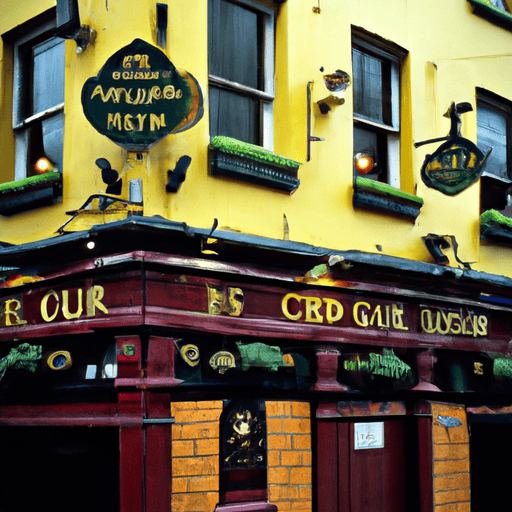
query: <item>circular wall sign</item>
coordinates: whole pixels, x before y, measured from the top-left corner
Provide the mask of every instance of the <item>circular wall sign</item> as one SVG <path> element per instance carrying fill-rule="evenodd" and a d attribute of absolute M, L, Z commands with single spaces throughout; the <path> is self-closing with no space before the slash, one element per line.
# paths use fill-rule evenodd
<path fill-rule="evenodd" d="M 201 89 L 194 77 L 185 71 L 178 71 L 173 64 L 162 51 L 142 40 L 136 38 L 132 43 L 113 54 L 106 62 L 96 77 L 89 78 L 83 86 L 81 99 L 85 116 L 96 130 L 124 148 L 131 150 L 146 150 L 167 135 L 190 128 L 202 117 L 203 110 Z"/>

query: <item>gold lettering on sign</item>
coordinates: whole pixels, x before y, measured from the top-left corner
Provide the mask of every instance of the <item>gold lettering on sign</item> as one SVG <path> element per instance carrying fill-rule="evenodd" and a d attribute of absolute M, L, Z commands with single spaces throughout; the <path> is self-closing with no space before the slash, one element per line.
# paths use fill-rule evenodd
<path fill-rule="evenodd" d="M 57 294 L 54 290 L 50 290 L 43 298 L 40 305 L 41 315 L 44 321 L 49 322 L 53 321 L 57 316 L 59 309 L 59 298 Z M 54 311 L 50 316 L 48 313 L 48 301 L 50 297 L 54 298 L 56 303 Z"/>
<path fill-rule="evenodd" d="M 63 304 L 62 307 L 63 316 L 67 319 L 79 318 L 82 314 L 83 310 L 82 299 L 82 290 L 80 287 L 77 291 L 77 303 L 78 301 L 77 310 L 74 314 L 69 311 L 69 290 L 63 290 L 62 293 Z"/>
<path fill-rule="evenodd" d="M 474 374 L 481 375 L 485 374 L 484 373 L 483 367 L 483 363 L 478 362 L 474 362 Z"/>
<path fill-rule="evenodd" d="M 70 290 L 62 290 L 60 295 L 54 290 L 49 290 L 42 299 L 40 305 L 41 318 L 46 322 L 51 322 L 56 319 L 60 309 L 65 319 L 68 320 L 80 318 L 84 312 L 83 290 L 79 287 L 76 292 L 76 311 L 70 311 Z M 87 289 L 86 294 L 86 313 L 87 317 L 92 317 L 96 316 L 96 309 L 107 315 L 109 311 L 101 301 L 104 296 L 104 287 L 95 285 Z"/>
<path fill-rule="evenodd" d="M 289 293 L 283 297 L 281 305 L 282 311 L 285 317 L 293 321 L 297 321 L 301 319 L 304 313 L 304 321 L 308 323 L 324 323 L 324 315 L 321 315 L 320 308 L 325 305 L 325 319 L 330 324 L 340 320 L 343 317 L 344 311 L 343 305 L 335 299 L 306 296 L 302 296 L 294 293 Z M 291 313 L 290 308 L 295 301 L 298 309 L 297 313 Z M 304 312 L 300 310 L 301 301 L 305 306 Z M 292 310 L 296 308 L 292 307 Z"/>
<path fill-rule="evenodd" d="M 212 315 L 218 315 L 225 314 L 236 317 L 241 316 L 244 300 L 244 293 L 242 289 L 237 287 L 227 287 L 226 292 L 224 290 L 221 286 L 207 284 L 208 300 L 208 313 Z"/>
<path fill-rule="evenodd" d="M 374 326 L 385 329 L 393 328 L 397 330 L 403 330 L 408 331 L 409 327 L 405 326 L 403 322 L 403 308 L 397 304 L 387 305 L 376 304 L 373 308 L 369 303 L 361 301 L 354 304 L 353 309 L 353 318 L 356 324 L 362 327 Z"/>
<path fill-rule="evenodd" d="M 103 103 L 111 101 L 116 104 L 120 103 L 122 99 L 126 103 L 132 105 L 147 104 L 152 104 L 154 100 L 168 100 L 181 99 L 183 95 L 182 89 L 177 89 L 172 85 L 166 85 L 163 89 L 158 86 L 154 86 L 148 89 L 144 88 L 137 88 L 135 93 L 132 88 L 127 89 L 122 87 L 109 87 L 106 93 L 101 85 L 97 85 L 94 89 L 91 95 L 91 100 L 98 95 Z M 147 79 L 156 78 L 152 76 L 145 77 L 142 73 L 135 73 L 135 75 L 143 75 L 139 77 L 135 76 L 134 78 Z"/>
<path fill-rule="evenodd" d="M 464 314 L 462 311 L 458 312 L 439 310 L 433 311 L 429 309 L 422 309 L 420 315 L 420 325 L 422 330 L 429 334 L 436 334 L 447 335 L 449 334 L 471 336 L 475 337 L 480 336 L 486 336 L 488 333 L 488 319 L 485 315 L 479 314 Z"/>
<path fill-rule="evenodd" d="M 87 290 L 87 317 L 94 317 L 96 314 L 96 309 L 98 309 L 105 314 L 108 314 L 108 309 L 100 302 L 104 295 L 104 287 L 97 285 L 95 285 Z"/>
<path fill-rule="evenodd" d="M 4 310 L 4 316 L 5 326 L 9 326 L 22 325 L 27 324 L 27 321 L 21 318 L 17 312 L 21 307 L 21 302 L 16 299 L 10 299 L 5 301 Z"/>

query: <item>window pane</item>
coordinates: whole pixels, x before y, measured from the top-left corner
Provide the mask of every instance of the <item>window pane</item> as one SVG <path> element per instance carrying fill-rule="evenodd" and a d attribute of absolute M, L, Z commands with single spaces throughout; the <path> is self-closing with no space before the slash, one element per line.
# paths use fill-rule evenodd
<path fill-rule="evenodd" d="M 387 124 L 391 124 L 391 72 L 390 63 L 354 48 L 353 51 L 353 83 L 354 105 L 354 112 L 364 117 L 374 121 Z"/>
<path fill-rule="evenodd" d="M 64 114 L 63 113 L 45 120 L 42 124 L 42 131 L 44 155 L 52 161 L 59 170 L 62 170 L 63 140 L 64 118 Z"/>
<path fill-rule="evenodd" d="M 488 159 L 486 167 L 486 171 L 494 174 L 502 178 L 508 179 L 507 160 L 507 132 L 506 119 L 504 114 L 498 111 L 483 105 L 479 104 L 477 110 L 477 134 L 478 146 L 485 154 L 491 146 L 492 151 Z"/>
<path fill-rule="evenodd" d="M 210 87 L 209 93 L 210 109 L 210 133 L 211 137 L 218 135 L 228 136 L 243 141 L 255 144 L 259 144 L 259 101 L 250 97 L 214 87 Z"/>
<path fill-rule="evenodd" d="M 64 512 L 114 512 L 119 511 L 119 429 L 110 427 L 91 428 L 87 427 L 48 427 L 1 427 L 0 432 L 0 452 L 2 456 L 0 467 L 0 511 L 5 512 L 26 512 L 41 511 Z"/>
<path fill-rule="evenodd" d="M 32 99 L 33 103 L 32 114 L 39 113 L 57 105 L 64 101 L 64 88 L 65 48 L 64 41 L 59 39 L 54 39 L 44 42 L 38 45 L 33 48 L 33 92 Z"/>
<path fill-rule="evenodd" d="M 369 130 L 358 127 L 354 127 L 354 156 L 358 153 L 366 153 L 372 156 L 376 165 L 371 172 L 363 176 L 366 178 L 387 182 L 387 147 L 386 136 L 375 131 Z M 354 176 L 361 176 L 356 170 L 354 164 Z"/>
<path fill-rule="evenodd" d="M 255 88 L 261 88 L 260 72 L 261 66 L 260 22 L 258 14 L 242 7 L 223 0 L 209 0 L 209 73 L 235 82 Z"/>

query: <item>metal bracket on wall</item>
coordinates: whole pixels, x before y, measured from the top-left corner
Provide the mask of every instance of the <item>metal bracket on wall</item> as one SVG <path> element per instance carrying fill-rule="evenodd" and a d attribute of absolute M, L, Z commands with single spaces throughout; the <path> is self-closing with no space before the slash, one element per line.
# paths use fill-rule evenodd
<path fill-rule="evenodd" d="M 311 100 L 311 84 L 315 82 L 309 81 L 307 84 L 307 161 L 309 162 L 311 158 L 311 145 L 310 147 L 311 142 L 320 141 L 324 141 L 325 139 L 311 135 L 311 117 L 312 113 Z"/>

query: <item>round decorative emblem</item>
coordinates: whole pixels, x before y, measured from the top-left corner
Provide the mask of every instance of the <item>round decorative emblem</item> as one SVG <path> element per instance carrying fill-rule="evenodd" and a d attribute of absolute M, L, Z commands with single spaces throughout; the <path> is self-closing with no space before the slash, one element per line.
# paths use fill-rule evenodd
<path fill-rule="evenodd" d="M 201 89 L 194 77 L 185 71 L 178 71 L 172 63 L 161 50 L 139 39 L 135 39 L 131 44 L 119 50 L 109 58 L 96 77 L 88 78 L 82 90 L 82 104 L 85 115 L 94 128 L 117 144 L 129 150 L 146 150 L 167 135 L 191 128 L 202 117 L 203 111 Z"/>

